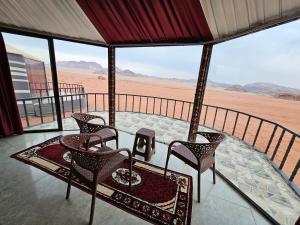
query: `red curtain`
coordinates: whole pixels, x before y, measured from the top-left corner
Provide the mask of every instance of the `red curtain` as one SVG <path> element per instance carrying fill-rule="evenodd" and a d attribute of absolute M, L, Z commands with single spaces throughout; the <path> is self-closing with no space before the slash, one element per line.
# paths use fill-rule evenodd
<path fill-rule="evenodd" d="M 19 113 L 13 86 L 7 55 L 3 38 L 2 34 L 0 32 L 0 136 L 8 136 L 14 134 L 21 134 L 23 131 L 23 129 Z"/>
<path fill-rule="evenodd" d="M 77 2 L 107 43 L 111 44 L 122 43 L 151 43 L 155 42 L 166 43 L 176 42 L 179 43 L 201 41 L 208 41 L 213 39 L 212 35 L 210 31 L 199 0 L 148 0 L 129 0 L 125 1 L 113 0 L 77 0 Z"/>

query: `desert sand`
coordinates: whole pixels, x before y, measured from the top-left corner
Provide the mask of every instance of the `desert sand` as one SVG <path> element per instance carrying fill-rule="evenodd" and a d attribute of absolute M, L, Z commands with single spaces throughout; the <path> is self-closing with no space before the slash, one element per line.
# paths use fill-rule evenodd
<path fill-rule="evenodd" d="M 222 89 L 208 88 L 205 93 L 204 104 L 214 105 L 237 110 L 251 114 L 277 122 L 299 133 L 300 131 L 300 122 L 299 118 L 300 112 L 300 101 L 295 101 L 275 98 L 270 96 L 256 95 L 257 94 L 220 90 Z M 116 87 L 116 93 L 127 93 L 141 95 L 157 96 L 162 97 L 189 101 L 193 101 L 193 98 L 196 84 L 182 83 L 175 81 L 173 81 L 151 78 L 131 77 L 121 76 L 117 76 Z M 86 71 L 78 72 L 64 70 L 59 72 L 59 82 L 82 84 L 85 88 L 85 93 L 94 93 L 96 92 L 107 93 L 108 87 L 107 80 L 103 80 L 97 79 L 98 75 L 107 78 L 107 76 L 103 74 L 86 73 Z M 83 72 L 85 76 L 81 76 Z"/>

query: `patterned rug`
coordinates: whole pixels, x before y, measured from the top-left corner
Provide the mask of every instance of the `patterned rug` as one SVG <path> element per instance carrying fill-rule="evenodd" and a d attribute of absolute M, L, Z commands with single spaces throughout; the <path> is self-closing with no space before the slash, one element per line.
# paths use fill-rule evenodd
<path fill-rule="evenodd" d="M 117 169 L 111 176 L 105 179 L 103 183 L 99 184 L 97 188 L 97 197 L 125 211 L 141 218 L 153 224 L 172 224 L 189 225 L 191 221 L 192 205 L 193 196 L 192 191 L 192 177 L 173 171 L 169 171 L 167 175 L 167 180 L 163 178 L 164 169 L 135 159 L 133 164 L 134 178 L 134 182 L 130 191 L 128 191 L 127 183 L 122 179 L 126 174 L 126 163 Z M 59 136 L 12 155 L 11 157 L 38 168 L 64 181 L 67 181 L 69 170 L 70 161 L 68 152 L 59 142 Z M 90 194 L 89 188 L 83 185 L 78 178 L 74 178 L 72 185 Z"/>

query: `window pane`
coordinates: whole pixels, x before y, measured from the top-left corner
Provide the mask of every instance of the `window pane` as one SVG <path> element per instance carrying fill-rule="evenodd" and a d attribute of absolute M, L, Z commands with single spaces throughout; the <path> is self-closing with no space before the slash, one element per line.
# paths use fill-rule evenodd
<path fill-rule="evenodd" d="M 65 41 L 55 40 L 54 44 L 55 46 L 56 63 L 57 67 L 62 116 L 63 120 L 63 130 L 70 130 L 79 129 L 75 121 L 71 116 L 74 113 L 78 112 L 94 114 L 104 117 L 108 124 L 108 96 L 107 92 L 108 88 L 107 79 L 107 48 Z"/>
<path fill-rule="evenodd" d="M 47 40 L 43 39 L 5 33 L 3 33 L 4 38 L 14 87 L 18 106 L 22 121 L 23 126 L 25 130 L 53 129 L 58 128 L 56 118 L 55 103 L 53 95 L 52 73 L 51 72 L 48 45 Z"/>
<path fill-rule="evenodd" d="M 195 92 L 195 86 L 197 81 L 202 50 L 202 46 L 180 46 L 176 47 L 151 47 L 129 48 L 123 48 L 117 49 L 116 56 L 116 90 L 117 94 L 116 99 L 116 105 L 117 117 L 117 126 L 124 130 L 126 129 L 133 133 L 138 129 L 144 126 L 152 127 L 156 124 L 152 120 L 168 121 L 166 119 L 149 116 L 151 114 L 188 121 L 191 117 L 193 97 Z M 161 137 L 172 130 L 158 128 L 155 130 L 160 141 L 167 141 Z M 180 123 L 182 134 L 180 139 L 187 139 L 188 123 Z M 127 113 L 134 112 L 143 113 L 138 115 Z M 149 120 L 149 124 L 144 124 L 145 120 Z M 141 114 L 148 114 L 147 117 Z"/>

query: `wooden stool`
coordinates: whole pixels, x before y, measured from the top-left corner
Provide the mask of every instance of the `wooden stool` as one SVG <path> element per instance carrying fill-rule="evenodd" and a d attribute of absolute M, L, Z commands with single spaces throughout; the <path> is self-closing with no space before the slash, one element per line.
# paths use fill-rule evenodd
<path fill-rule="evenodd" d="M 146 161 L 149 161 L 150 160 L 153 153 L 155 153 L 155 131 L 150 129 L 144 128 L 140 128 L 136 133 L 133 149 L 132 155 L 135 156 L 135 155 L 139 155 L 144 157 Z M 146 146 L 145 148 L 145 152 L 142 152 L 138 151 L 137 147 L 143 148 L 141 147 Z"/>

